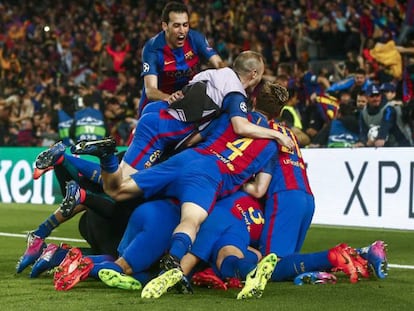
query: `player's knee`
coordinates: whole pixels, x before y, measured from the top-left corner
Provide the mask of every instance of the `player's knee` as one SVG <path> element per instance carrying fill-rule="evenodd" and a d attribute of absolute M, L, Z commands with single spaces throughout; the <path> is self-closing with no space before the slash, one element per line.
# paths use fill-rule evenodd
<path fill-rule="evenodd" d="M 244 258 L 244 254 L 243 253 L 240 249 L 236 247 L 231 245 L 227 245 L 227 246 L 222 247 L 217 254 L 216 265 L 220 269 L 222 264 L 226 257 L 233 256 L 240 258 Z"/>

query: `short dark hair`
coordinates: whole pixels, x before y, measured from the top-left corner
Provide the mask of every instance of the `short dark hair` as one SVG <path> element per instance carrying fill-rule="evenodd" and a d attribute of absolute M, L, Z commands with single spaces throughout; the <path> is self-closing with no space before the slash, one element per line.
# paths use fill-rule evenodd
<path fill-rule="evenodd" d="M 298 61 L 297 64 L 297 68 L 299 71 L 304 73 L 305 72 L 309 70 L 309 63 L 304 61 Z"/>
<path fill-rule="evenodd" d="M 169 20 L 169 16 L 170 12 L 183 13 L 187 13 L 188 16 L 189 14 L 188 8 L 184 3 L 176 1 L 171 1 L 173 2 L 168 2 L 163 9 L 162 12 L 161 16 L 162 22 L 164 22 L 168 24 Z"/>
<path fill-rule="evenodd" d="M 366 71 L 364 69 L 360 68 L 359 67 L 356 71 L 355 69 L 355 74 L 359 74 L 364 75 L 366 74 Z"/>

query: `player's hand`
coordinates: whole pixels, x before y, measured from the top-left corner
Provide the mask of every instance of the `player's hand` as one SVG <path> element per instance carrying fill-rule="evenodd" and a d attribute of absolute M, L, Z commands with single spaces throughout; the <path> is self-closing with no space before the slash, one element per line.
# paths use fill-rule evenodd
<path fill-rule="evenodd" d="M 289 136 L 279 133 L 281 132 L 276 132 L 280 135 L 277 135 L 276 140 L 279 144 L 291 150 L 295 147 L 295 143 L 294 142 Z"/>
<path fill-rule="evenodd" d="M 184 96 L 181 90 L 180 90 L 178 91 L 177 91 L 173 93 L 169 96 L 167 100 L 168 104 L 171 104 L 178 100 L 183 98 Z"/>

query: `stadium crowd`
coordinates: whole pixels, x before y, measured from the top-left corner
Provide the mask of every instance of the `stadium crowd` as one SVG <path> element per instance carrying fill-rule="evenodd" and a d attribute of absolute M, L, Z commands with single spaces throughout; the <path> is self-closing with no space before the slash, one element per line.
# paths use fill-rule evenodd
<path fill-rule="evenodd" d="M 261 52 L 266 61 L 266 78 L 273 80 L 278 77 L 286 78 L 288 89 L 297 95 L 294 105 L 297 116 L 293 117 L 285 113 L 287 124 L 297 117 L 301 119 L 300 129 L 308 137 L 304 141 L 303 146 L 348 146 L 355 143 L 358 139 L 331 145 L 328 138 L 332 119 L 354 118 L 349 126 L 355 136 L 359 135 L 357 103 L 357 95 L 363 95 L 368 84 L 377 83 L 393 90 L 407 120 L 409 127 L 413 128 L 411 107 L 413 67 L 409 59 L 413 22 L 413 1 L 387 0 L 356 0 L 326 1 L 308 0 L 286 1 L 265 0 L 259 1 L 229 1 L 198 2 L 190 0 L 185 2 L 190 7 L 190 26 L 204 33 L 224 61 L 228 64 L 244 49 Z M 146 41 L 160 30 L 159 16 L 165 1 L 89 1 L 26 1 L 22 4 L 15 1 L 1 1 L 0 6 L 0 146 L 47 146 L 63 137 L 58 125 L 63 120 L 70 120 L 76 111 L 89 107 L 99 110 L 104 121 L 103 130 L 116 138 L 119 145 L 124 145 L 137 120 L 136 113 L 143 83 L 140 76 L 142 47 Z M 74 122 L 69 136 L 76 141 L 78 131 Z M 362 76 L 361 85 L 347 79 Z"/>

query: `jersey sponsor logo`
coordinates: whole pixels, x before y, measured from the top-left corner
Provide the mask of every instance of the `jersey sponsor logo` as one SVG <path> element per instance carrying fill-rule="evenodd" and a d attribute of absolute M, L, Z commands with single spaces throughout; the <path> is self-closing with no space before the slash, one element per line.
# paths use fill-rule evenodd
<path fill-rule="evenodd" d="M 164 66 L 166 66 L 170 64 L 175 63 L 175 60 L 170 60 L 172 61 L 164 61 Z"/>
<path fill-rule="evenodd" d="M 224 157 L 224 156 L 212 149 L 210 149 L 210 152 L 218 157 L 218 158 L 221 162 L 225 164 L 230 171 L 234 171 L 235 170 L 234 166 L 230 161 L 230 160 Z"/>
<path fill-rule="evenodd" d="M 240 104 L 240 108 L 242 112 L 246 113 L 248 112 L 247 105 L 245 102 L 241 102 Z"/>
<path fill-rule="evenodd" d="M 179 79 L 180 78 L 187 77 L 191 78 L 194 74 L 194 71 L 191 69 L 193 68 L 189 68 L 185 70 L 184 70 L 164 71 L 163 73 L 168 77 Z"/>
<path fill-rule="evenodd" d="M 305 169 L 305 165 L 299 161 L 296 161 L 292 159 L 283 159 L 283 164 L 286 165 L 290 165 L 298 167 L 301 169 Z"/>
<path fill-rule="evenodd" d="M 150 69 L 150 65 L 147 63 L 143 63 L 143 72 L 149 72 Z"/>
<path fill-rule="evenodd" d="M 149 159 L 145 162 L 144 167 L 147 168 L 151 167 L 154 163 L 160 159 L 162 152 L 161 150 L 155 150 L 149 157 Z"/>

